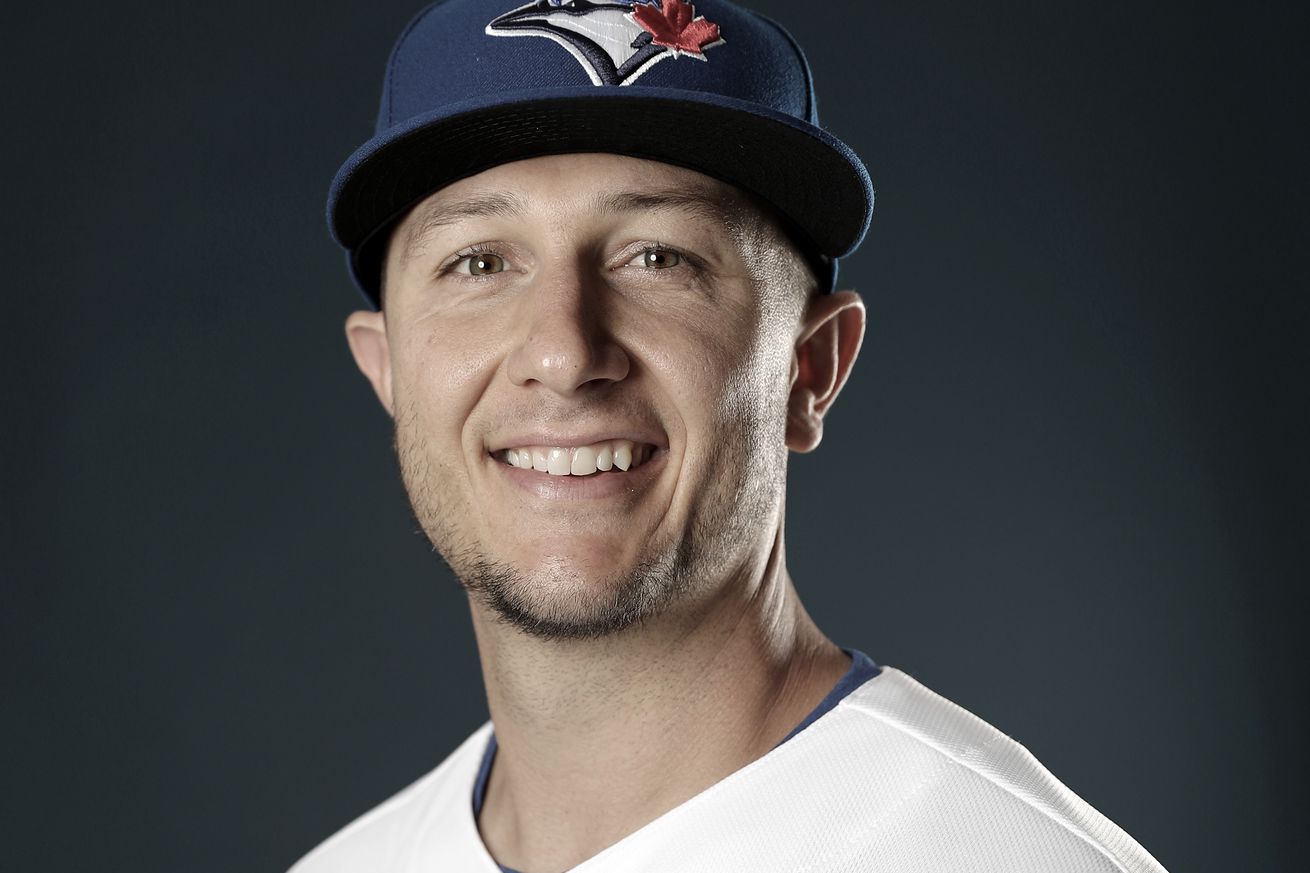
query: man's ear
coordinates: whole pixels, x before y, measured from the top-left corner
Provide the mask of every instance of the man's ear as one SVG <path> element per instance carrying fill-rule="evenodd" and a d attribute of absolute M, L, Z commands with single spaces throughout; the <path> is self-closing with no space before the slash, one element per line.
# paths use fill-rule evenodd
<path fill-rule="evenodd" d="M 852 290 L 814 296 L 802 322 L 793 357 L 786 434 L 786 446 L 796 452 L 809 452 L 818 446 L 822 437 L 823 417 L 836 398 L 850 373 L 859 352 L 865 329 L 865 307 L 859 295 Z"/>
<path fill-rule="evenodd" d="M 394 416 L 392 385 L 392 372 L 389 345 L 383 313 L 370 311 L 355 311 L 347 318 L 345 327 L 348 343 L 357 366 L 370 382 L 378 398 L 388 413 Z"/>

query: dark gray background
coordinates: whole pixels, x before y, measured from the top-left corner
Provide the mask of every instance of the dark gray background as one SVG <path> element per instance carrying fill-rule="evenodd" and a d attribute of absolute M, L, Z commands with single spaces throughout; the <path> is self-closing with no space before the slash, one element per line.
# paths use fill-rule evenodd
<path fill-rule="evenodd" d="M 863 355 L 817 454 L 794 461 L 788 519 L 791 565 L 810 610 L 833 638 L 901 668 L 1010 733 L 1174 871 L 1289 870 L 1304 829 L 1304 655 L 1307 452 L 1305 18 L 1268 5 L 1121 2 L 803 4 L 759 1 L 809 48 L 826 122 L 868 161 L 880 194 L 870 238 L 842 274 L 869 302 L 871 324 Z M 6 13 L 5 266 L 7 408 L 3 468 L 3 845 L 6 870 L 279 871 L 331 831 L 427 770 L 486 717 L 464 598 L 414 530 L 389 451 L 389 425 L 348 357 L 339 325 L 356 300 L 320 214 L 335 166 L 367 135 L 388 46 L 417 4 L 377 0 L 367 3 L 94 4 Z"/>

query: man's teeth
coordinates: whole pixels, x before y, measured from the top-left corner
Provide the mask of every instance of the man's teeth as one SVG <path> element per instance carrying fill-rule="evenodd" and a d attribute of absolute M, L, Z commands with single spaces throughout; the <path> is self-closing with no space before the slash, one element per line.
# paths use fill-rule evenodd
<path fill-rule="evenodd" d="M 558 476 L 585 476 L 601 471 L 609 471 L 616 468 L 622 472 L 638 466 L 650 457 L 653 447 L 626 440 L 614 440 L 586 446 L 572 447 L 527 446 L 508 449 L 505 453 L 505 460 L 509 465 L 525 469 L 530 469 Z"/>

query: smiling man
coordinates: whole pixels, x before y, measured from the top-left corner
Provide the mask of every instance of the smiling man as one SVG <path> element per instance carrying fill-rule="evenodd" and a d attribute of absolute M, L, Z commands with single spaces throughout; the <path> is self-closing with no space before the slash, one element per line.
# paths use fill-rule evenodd
<path fill-rule="evenodd" d="M 806 60 L 777 25 L 728 3 L 547 1 L 516 8 L 482 0 L 449 0 L 425 9 L 402 35 L 389 63 L 377 133 L 342 167 L 331 192 L 329 221 L 370 308 L 350 315 L 346 333 L 356 361 L 394 422 L 397 456 L 417 519 L 468 593 L 491 718 L 437 769 L 324 843 L 294 868 L 299 873 L 642 871 L 1159 871 L 1159 865 L 1129 837 L 1060 784 L 1016 743 L 896 670 L 832 643 L 806 614 L 786 566 L 782 530 L 788 453 L 812 450 L 861 347 L 865 311 L 855 292 L 835 290 L 836 261 L 860 243 L 872 210 L 872 188 L 860 159 L 818 125 Z"/>

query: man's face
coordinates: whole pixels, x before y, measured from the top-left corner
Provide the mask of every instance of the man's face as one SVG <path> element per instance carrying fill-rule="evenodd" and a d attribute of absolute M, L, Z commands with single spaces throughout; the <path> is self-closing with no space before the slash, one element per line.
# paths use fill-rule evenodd
<path fill-rule="evenodd" d="M 419 523 L 470 593 L 502 618 L 539 636 L 582 637 L 614 632 L 663 610 L 695 603 L 762 565 L 778 530 L 784 484 L 788 404 L 796 344 L 810 278 L 769 217 L 735 189 L 692 171 L 633 158 L 592 154 L 546 157 L 504 165 L 452 184 L 418 205 L 394 232 L 387 262 L 384 328 L 365 340 L 350 331 L 357 358 L 372 344 L 382 373 L 373 381 L 395 420 L 396 446 L 404 479 Z"/>

